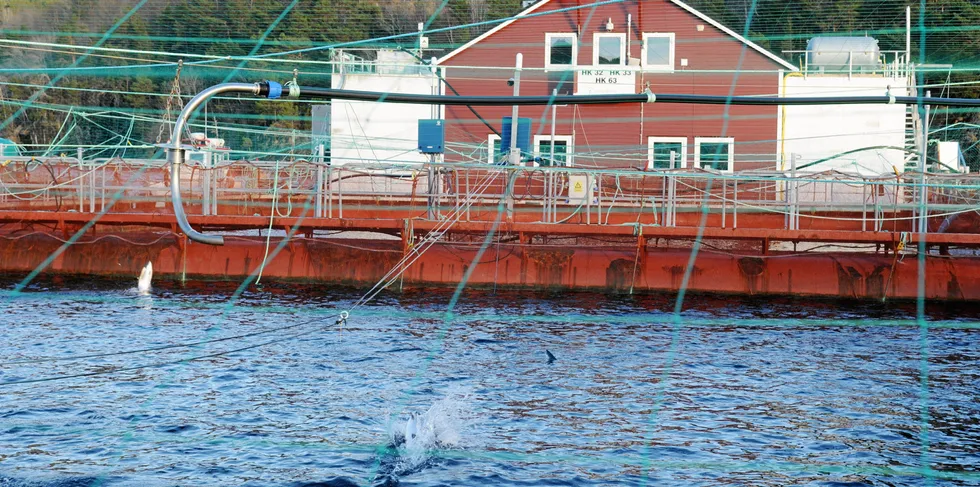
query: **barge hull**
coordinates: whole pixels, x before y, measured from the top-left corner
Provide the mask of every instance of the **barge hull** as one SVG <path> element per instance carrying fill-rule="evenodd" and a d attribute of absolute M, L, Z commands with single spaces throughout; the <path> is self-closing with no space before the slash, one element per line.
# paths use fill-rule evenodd
<path fill-rule="evenodd" d="M 466 286 L 546 290 L 595 290 L 624 293 L 678 292 L 684 285 L 692 249 L 677 246 L 657 247 L 652 241 L 643 245 L 595 246 L 510 242 L 492 243 L 475 263 L 480 243 L 440 242 L 425 250 L 392 285 L 394 289 L 430 286 L 457 286 L 471 264 L 475 266 Z M 152 262 L 158 278 L 243 281 L 248 275 L 256 273 L 265 256 L 265 237 L 226 236 L 226 245 L 219 247 L 193 243 L 175 233 L 117 232 L 88 235 L 59 253 L 64 240 L 60 232 L 42 231 L 0 234 L 0 272 L 23 275 L 43 266 L 43 273 L 126 277 L 134 279 L 148 260 Z M 918 298 L 918 256 L 881 252 L 771 252 L 764 254 L 702 248 L 693 263 L 686 287 L 689 292 L 754 295 L 813 296 L 872 300 Z M 281 239 L 273 237 L 269 246 L 272 257 L 262 271 L 263 279 L 290 280 L 370 287 L 382 279 L 412 249 L 400 240 L 295 237 L 280 246 Z M 925 298 L 932 300 L 969 301 L 980 300 L 980 258 L 967 256 L 926 255 Z"/>

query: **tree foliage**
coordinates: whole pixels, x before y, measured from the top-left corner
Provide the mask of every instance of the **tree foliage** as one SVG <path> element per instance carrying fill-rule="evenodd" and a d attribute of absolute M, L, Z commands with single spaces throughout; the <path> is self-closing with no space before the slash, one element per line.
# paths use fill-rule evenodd
<path fill-rule="evenodd" d="M 111 67 L 159 63 L 161 57 L 150 52 L 181 53 L 187 62 L 196 60 L 188 55 L 239 56 L 334 46 L 349 54 L 370 58 L 374 47 L 417 49 L 419 23 L 427 24 L 430 30 L 472 24 L 468 27 L 427 34 L 431 47 L 448 50 L 473 38 L 522 9 L 522 0 L 301 0 L 277 24 L 277 20 L 292 2 L 288 0 L 169 0 L 138 11 L 118 28 L 103 47 L 133 49 L 147 54 L 83 56 L 79 51 L 8 48 L 0 51 L 0 66 L 7 68 L 102 66 L 108 70 L 87 76 L 70 75 L 57 84 L 88 91 L 48 90 L 0 134 L 19 142 L 42 144 L 51 141 L 69 118 L 68 108 L 108 109 L 158 118 L 173 117 L 180 102 L 168 95 L 176 69 L 172 66 L 108 71 Z M 778 54 L 804 49 L 809 38 L 820 35 L 871 35 L 879 39 L 882 50 L 905 50 L 905 0 L 687 0 L 687 3 Z M 913 60 L 930 64 L 954 64 L 963 71 L 931 71 L 923 81 L 927 83 L 953 82 L 946 95 L 980 97 L 974 78 L 980 44 L 980 3 L 969 0 L 929 0 L 921 22 L 917 2 L 913 2 Z M 4 31 L 37 31 L 4 37 L 90 46 L 136 4 L 126 0 L 35 0 L 29 9 L 1 18 Z M 223 80 L 290 79 L 293 68 L 299 68 L 302 83 L 326 86 L 330 79 L 323 66 L 255 61 L 240 64 L 230 60 L 202 66 L 184 66 L 181 77 L 182 92 L 186 95 Z M 286 130 L 309 131 L 308 107 L 248 101 L 223 100 L 210 103 L 211 114 L 221 113 L 218 124 L 242 124 Z M 73 131 L 73 143 L 96 144 L 128 132 L 134 121 L 123 116 Z M 29 86 L 1 85 L 3 119 L 9 118 L 37 89 Z M 50 71 L 0 76 L 4 81 L 22 84 L 46 84 L 58 73 Z M 157 122 L 136 122 L 132 132 L 133 139 L 155 142 L 162 126 Z M 283 57 L 298 60 L 329 60 L 331 49 L 308 49 Z M 943 113 L 949 122 L 980 122 L 974 113 Z M 227 133 L 221 135 L 235 147 L 247 143 L 243 136 Z M 247 142 L 260 149 L 261 135 L 252 133 Z M 972 128 L 959 136 L 978 138 Z M 42 108 L 49 105 L 63 110 L 58 112 Z"/>

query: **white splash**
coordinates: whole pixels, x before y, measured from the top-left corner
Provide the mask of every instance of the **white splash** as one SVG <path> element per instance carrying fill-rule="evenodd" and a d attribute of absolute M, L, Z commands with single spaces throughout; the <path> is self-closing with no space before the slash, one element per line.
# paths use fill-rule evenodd
<path fill-rule="evenodd" d="M 432 463 L 434 451 L 442 449 L 457 449 L 466 447 L 463 443 L 464 434 L 474 417 L 469 407 L 469 396 L 465 394 L 451 394 L 433 403 L 425 413 L 411 413 L 404 423 L 388 424 L 392 443 L 397 449 L 397 458 L 389 466 L 389 475 L 406 475 L 426 468 Z"/>
<path fill-rule="evenodd" d="M 152 262 L 148 262 L 141 271 L 138 280 L 138 291 L 141 293 L 149 293 L 151 287 L 151 283 L 153 275 L 153 271 Z"/>

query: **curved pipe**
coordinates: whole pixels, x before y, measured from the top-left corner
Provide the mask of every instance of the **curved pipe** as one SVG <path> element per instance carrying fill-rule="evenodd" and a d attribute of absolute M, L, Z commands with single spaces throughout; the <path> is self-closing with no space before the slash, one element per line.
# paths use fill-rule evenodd
<path fill-rule="evenodd" d="M 223 245 L 224 237 L 204 234 L 193 229 L 188 222 L 182 203 L 180 188 L 180 166 L 184 162 L 185 150 L 181 145 L 181 135 L 189 120 L 198 107 L 211 97 L 224 93 L 246 93 L 256 95 L 260 94 L 260 85 L 256 83 L 225 83 L 210 87 L 199 93 L 186 105 L 177 118 L 173 131 L 173 135 L 167 149 L 167 158 L 171 168 L 171 196 L 175 217 L 180 228 L 191 240 L 212 245 Z"/>

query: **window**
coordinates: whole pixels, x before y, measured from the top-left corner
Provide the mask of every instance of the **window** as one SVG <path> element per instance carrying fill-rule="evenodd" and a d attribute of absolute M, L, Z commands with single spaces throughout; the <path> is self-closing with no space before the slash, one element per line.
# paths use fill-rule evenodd
<path fill-rule="evenodd" d="M 490 134 L 488 137 L 486 162 L 490 164 L 499 163 L 505 160 L 502 153 L 501 142 L 501 137 L 495 134 Z"/>
<path fill-rule="evenodd" d="M 576 65 L 577 55 L 577 38 L 576 34 L 561 33 L 547 33 L 545 36 L 545 44 L 546 48 L 545 59 L 545 69 L 561 69 L 571 67 Z"/>
<path fill-rule="evenodd" d="M 559 95 L 570 95 L 574 94 L 575 80 L 575 74 L 570 71 L 553 71 L 547 73 L 548 83 L 548 90 L 547 94 L 550 95 L 556 92 Z"/>
<path fill-rule="evenodd" d="M 648 148 L 649 152 L 647 169 L 674 169 L 687 167 L 687 139 L 683 137 L 649 137 Z M 673 165 L 671 165 L 671 155 L 673 152 Z"/>
<path fill-rule="evenodd" d="M 734 159 L 734 138 L 723 138 L 695 137 L 695 157 L 698 167 L 715 170 L 723 172 L 732 172 Z"/>
<path fill-rule="evenodd" d="M 572 137 L 567 135 L 556 135 L 554 138 L 554 159 L 552 160 L 551 135 L 534 135 L 534 158 L 540 158 L 539 166 L 567 166 L 573 146 L 572 141 Z"/>
<path fill-rule="evenodd" d="M 625 65 L 625 34 L 594 33 L 593 60 L 593 65 Z"/>
<path fill-rule="evenodd" d="M 643 34 L 643 46 L 642 63 L 645 70 L 656 70 L 671 71 L 674 69 L 675 39 L 675 33 L 650 33 L 648 34 Z"/>

